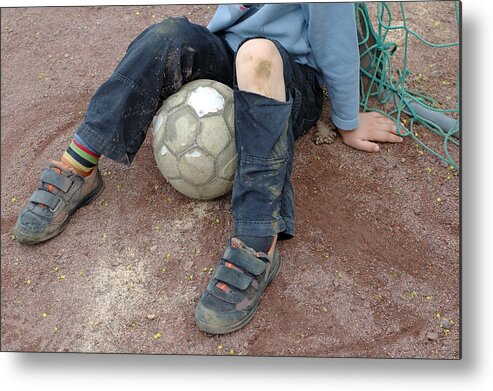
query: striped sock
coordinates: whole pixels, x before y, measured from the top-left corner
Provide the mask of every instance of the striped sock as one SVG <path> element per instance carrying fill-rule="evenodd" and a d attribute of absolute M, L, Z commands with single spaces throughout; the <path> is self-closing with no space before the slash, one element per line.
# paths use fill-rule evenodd
<path fill-rule="evenodd" d="M 76 134 L 70 145 L 63 155 L 61 161 L 71 167 L 81 176 L 86 177 L 90 175 L 96 166 L 101 155 L 99 154 Z"/>

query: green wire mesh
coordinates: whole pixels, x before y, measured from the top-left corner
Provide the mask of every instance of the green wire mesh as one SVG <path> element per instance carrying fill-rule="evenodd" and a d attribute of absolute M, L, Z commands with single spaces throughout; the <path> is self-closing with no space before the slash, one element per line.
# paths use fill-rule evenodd
<path fill-rule="evenodd" d="M 363 111 L 377 111 L 395 120 L 398 125 L 398 131 L 401 136 L 412 138 L 421 151 L 425 150 L 457 169 L 457 161 L 459 146 L 459 116 L 460 76 L 458 68 L 459 60 L 459 42 L 435 44 L 427 40 L 410 27 L 406 13 L 406 8 L 422 4 L 421 7 L 426 7 L 430 2 L 408 3 L 403 2 L 395 3 L 380 2 L 376 3 L 356 3 L 356 12 L 360 47 L 361 65 L 361 106 Z M 456 60 L 456 96 L 454 100 L 447 95 L 449 108 L 442 103 L 445 99 L 436 99 L 426 93 L 426 85 L 424 92 L 414 91 L 409 88 L 408 78 L 412 71 L 408 66 L 410 56 L 420 56 L 419 52 L 410 52 L 409 47 L 412 38 L 428 46 L 438 50 L 457 47 L 452 54 Z M 443 139 L 443 150 L 437 150 L 425 144 L 414 127 L 419 124 Z M 460 21 L 459 1 L 431 2 L 444 7 L 454 7 L 455 19 L 452 34 L 458 41 Z M 451 156 L 451 148 L 455 148 L 454 155 L 455 159 Z M 435 21 L 435 27 L 439 27 L 441 22 Z M 440 63 L 439 66 L 447 67 L 449 64 Z M 419 80 L 421 73 L 413 80 Z"/>

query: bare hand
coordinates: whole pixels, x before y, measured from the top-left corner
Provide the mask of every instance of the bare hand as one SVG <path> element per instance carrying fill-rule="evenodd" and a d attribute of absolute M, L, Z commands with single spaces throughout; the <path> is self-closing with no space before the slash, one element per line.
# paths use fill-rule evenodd
<path fill-rule="evenodd" d="M 359 113 L 359 127 L 351 131 L 338 130 L 344 143 L 356 149 L 368 152 L 380 152 L 380 147 L 373 141 L 380 142 L 390 142 L 395 143 L 403 141 L 403 138 L 397 135 L 397 129 L 394 121 L 376 112 Z"/>

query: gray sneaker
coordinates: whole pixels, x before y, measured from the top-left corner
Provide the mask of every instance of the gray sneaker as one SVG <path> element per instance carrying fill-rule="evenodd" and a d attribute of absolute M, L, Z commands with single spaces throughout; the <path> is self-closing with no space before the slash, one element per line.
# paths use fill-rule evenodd
<path fill-rule="evenodd" d="M 17 242 L 28 244 L 36 244 L 52 238 L 60 233 L 66 226 L 75 210 L 92 202 L 103 191 L 104 184 L 97 166 L 89 176 L 84 178 L 73 171 L 67 166 L 60 162 L 50 162 L 47 168 L 41 172 L 39 188 L 35 191 L 29 200 L 27 206 L 20 212 L 14 231 Z"/>
<path fill-rule="evenodd" d="M 210 282 L 200 299 L 196 308 L 195 320 L 199 329 L 210 334 L 224 334 L 239 330 L 251 321 L 257 310 L 262 294 L 267 286 L 273 281 L 280 271 L 281 262 L 275 240 L 268 253 L 260 253 L 248 247 L 237 238 L 232 238 L 222 257 Z"/>

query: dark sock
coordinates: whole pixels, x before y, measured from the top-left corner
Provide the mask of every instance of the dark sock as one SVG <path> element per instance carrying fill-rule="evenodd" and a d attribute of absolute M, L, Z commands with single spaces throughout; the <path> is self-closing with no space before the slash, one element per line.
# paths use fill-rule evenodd
<path fill-rule="evenodd" d="M 249 236 L 241 235 L 236 237 L 241 240 L 245 245 L 253 249 L 258 252 L 262 252 L 267 253 L 271 246 L 275 236 L 265 237 Z"/>

